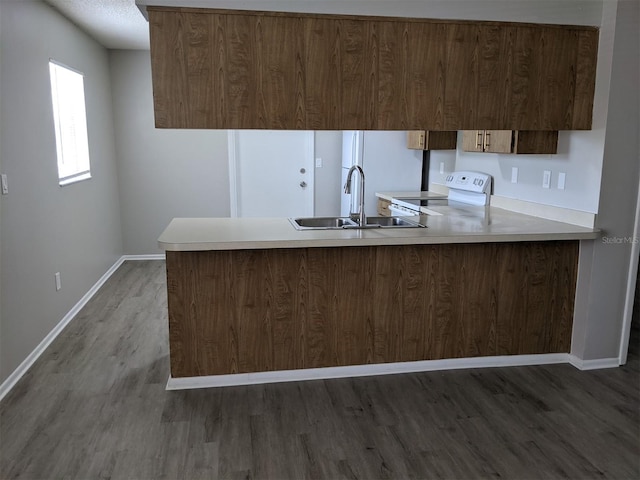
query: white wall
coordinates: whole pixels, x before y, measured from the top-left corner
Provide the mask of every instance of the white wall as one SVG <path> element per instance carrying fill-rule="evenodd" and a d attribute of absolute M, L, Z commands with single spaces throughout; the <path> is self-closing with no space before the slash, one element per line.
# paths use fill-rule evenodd
<path fill-rule="evenodd" d="M 128 254 L 148 254 L 161 252 L 157 245 L 157 239 L 173 217 L 228 217 L 230 212 L 227 130 L 182 130 L 156 129 L 154 124 L 150 56 L 148 51 L 131 51 L 117 50 L 110 52 L 111 79 L 113 92 L 116 144 L 124 251 Z"/>
<path fill-rule="evenodd" d="M 491 174 L 493 178 L 493 193 L 499 196 L 594 213 L 598 211 L 599 187 L 602 166 L 606 113 L 606 108 L 594 111 L 594 129 L 589 131 L 559 131 L 558 153 L 551 155 L 521 155 L 463 152 L 462 147 L 462 133 L 458 134 L 458 147 L 453 165 L 456 170 L 477 170 Z M 439 174 L 439 164 L 431 163 L 430 178 L 436 183 L 444 184 L 446 174 Z M 543 173 L 546 169 L 551 171 L 551 189 L 542 188 Z M 565 189 L 559 189 L 557 182 L 560 171 L 566 174 Z M 512 166 L 518 168 L 518 184 L 511 183 Z M 601 95 L 606 98 L 608 89 Z"/>
<path fill-rule="evenodd" d="M 8 174 L 9 194 L 1 198 L 1 266 L 0 383 L 14 370 L 122 254 L 108 59 L 106 50 L 41 1 L 1 1 L 0 6 L 0 153 L 3 173 Z M 85 90 L 92 176 L 89 180 L 63 187 L 58 186 L 55 138 L 53 123 L 48 64 L 50 57 L 81 71 L 85 74 Z M 61 272 L 62 289 L 56 293 L 54 273 Z"/>

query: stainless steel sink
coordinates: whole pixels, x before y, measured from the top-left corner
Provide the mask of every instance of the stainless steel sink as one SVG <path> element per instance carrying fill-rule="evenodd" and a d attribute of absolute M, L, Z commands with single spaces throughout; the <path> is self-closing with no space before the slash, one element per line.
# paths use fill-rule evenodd
<path fill-rule="evenodd" d="M 412 227 L 414 228 L 425 227 L 425 226 L 415 221 L 408 219 L 404 217 L 384 217 L 380 216 L 378 217 L 369 217 L 365 220 L 367 225 L 378 225 L 385 228 L 394 227 L 396 228 L 401 227 Z"/>
<path fill-rule="evenodd" d="M 290 219 L 290 221 L 296 229 L 300 230 L 313 229 L 339 229 L 348 225 L 351 226 L 357 226 L 356 222 L 347 217 L 309 217 L 307 218 L 300 218 Z"/>
<path fill-rule="evenodd" d="M 309 217 L 305 218 L 290 218 L 289 220 L 297 230 L 318 230 L 341 229 L 363 229 L 386 228 L 420 228 L 425 226 L 412 220 L 402 217 L 367 217 L 365 226 L 362 226 L 348 217 Z"/>

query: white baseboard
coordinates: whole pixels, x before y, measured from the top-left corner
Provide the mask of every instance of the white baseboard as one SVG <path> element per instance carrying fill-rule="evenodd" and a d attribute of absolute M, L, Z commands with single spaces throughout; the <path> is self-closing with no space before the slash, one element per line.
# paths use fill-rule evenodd
<path fill-rule="evenodd" d="M 569 355 L 569 361 L 572 365 L 580 370 L 590 370 L 611 368 L 615 368 L 620 366 L 619 357 L 611 358 L 607 358 L 588 360 L 584 360 L 577 357 L 573 355 Z"/>
<path fill-rule="evenodd" d="M 391 363 L 305 369 L 280 371 L 234 374 L 176 378 L 170 377 L 166 386 L 166 390 L 175 390 L 233 386 L 272 383 L 367 376 L 461 369 L 542 365 L 551 364 L 570 363 L 570 355 L 565 353 L 557 354 L 522 355 L 479 357 Z"/>
<path fill-rule="evenodd" d="M 0 400 L 2 400 L 55 339 L 67 325 L 79 312 L 118 268 L 126 261 L 133 260 L 165 260 L 165 254 L 151 254 L 149 255 L 124 255 L 118 259 L 71 309 L 62 319 L 11 374 L 7 378 L 0 386 Z"/>
<path fill-rule="evenodd" d="M 130 255 L 124 255 L 120 258 L 124 261 L 128 261 L 131 260 L 135 261 L 142 260 L 165 260 L 166 256 L 164 252 L 160 254 L 152 254 Z"/>

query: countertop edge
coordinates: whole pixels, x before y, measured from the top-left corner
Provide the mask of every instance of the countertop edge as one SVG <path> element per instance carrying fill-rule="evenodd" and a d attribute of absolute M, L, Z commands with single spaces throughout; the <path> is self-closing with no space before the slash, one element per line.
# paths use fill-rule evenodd
<path fill-rule="evenodd" d="M 158 241 L 158 247 L 165 251 L 184 251 L 247 250 L 270 249 L 319 248 L 377 246 L 410 245 L 460 244 L 477 243 L 499 243 L 549 241 L 578 240 L 595 240 L 600 236 L 600 232 L 590 232 L 536 233 L 508 234 L 486 234 L 450 235 L 418 237 L 378 238 L 320 239 L 276 240 L 243 241 L 225 242 L 207 242 L 199 241 L 178 243 Z"/>

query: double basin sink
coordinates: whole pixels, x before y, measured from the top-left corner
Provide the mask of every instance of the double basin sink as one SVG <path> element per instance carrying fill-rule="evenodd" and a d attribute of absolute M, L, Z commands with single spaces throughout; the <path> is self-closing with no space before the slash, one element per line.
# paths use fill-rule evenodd
<path fill-rule="evenodd" d="M 297 230 L 318 230 L 341 229 L 361 229 L 384 228 L 424 228 L 425 226 L 415 221 L 402 217 L 388 217 L 376 216 L 376 217 L 366 217 L 366 224 L 362 226 L 357 222 L 348 217 L 320 217 L 292 218 L 288 219 Z"/>

